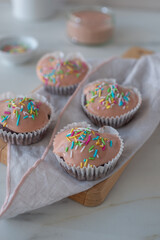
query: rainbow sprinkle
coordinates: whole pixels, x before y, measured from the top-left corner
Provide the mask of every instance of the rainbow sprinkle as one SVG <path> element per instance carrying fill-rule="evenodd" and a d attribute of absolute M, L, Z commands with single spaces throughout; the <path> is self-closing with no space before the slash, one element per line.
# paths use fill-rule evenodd
<path fill-rule="evenodd" d="M 48 60 L 47 66 L 39 66 L 39 70 L 43 80 L 46 85 L 51 84 L 51 83 L 57 86 L 58 86 L 61 84 L 61 80 L 62 80 L 69 75 L 73 75 L 77 78 L 79 78 L 81 75 L 82 74 L 88 71 L 88 67 L 86 63 L 81 61 L 80 59 L 70 60 L 64 61 L 56 59 L 52 57 L 51 56 Z"/>
<path fill-rule="evenodd" d="M 98 158 L 99 158 L 98 152 L 101 151 L 97 149 L 97 146 L 99 146 L 102 151 L 106 151 L 108 147 L 112 147 L 113 145 L 113 141 L 106 138 L 100 136 L 98 132 L 94 131 L 93 130 L 89 128 L 77 127 L 78 128 L 73 128 L 70 132 L 66 134 L 66 138 L 68 141 L 68 147 L 67 145 L 65 151 L 70 153 L 69 154 L 70 158 L 74 157 L 73 156 L 73 152 L 72 151 L 74 148 L 75 152 L 79 147 L 81 148 L 80 150 L 81 154 L 82 152 L 86 153 L 86 151 L 89 152 L 89 158 L 83 158 L 80 164 L 81 169 L 83 166 L 86 167 L 91 166 L 90 163 L 91 160 L 94 164 L 94 160 Z M 88 149 L 88 145 L 90 145 L 89 147 Z"/>
<path fill-rule="evenodd" d="M 112 144 L 112 140 L 110 140 L 110 147 L 112 147 L 113 143 Z"/>
<path fill-rule="evenodd" d="M 20 98 L 10 99 L 6 101 L 7 105 L 7 109 L 8 110 L 4 111 L 4 115 L 1 116 L 1 123 L 3 123 L 3 127 L 9 126 L 7 124 L 8 119 L 11 117 L 11 118 L 15 116 L 17 118 L 16 123 L 16 124 L 18 127 L 21 121 L 21 118 L 25 120 L 25 119 L 30 118 L 34 120 L 36 119 L 34 118 L 38 116 L 39 107 L 41 103 L 40 102 L 36 103 L 35 104 L 35 100 L 31 98 L 29 98 L 23 97 L 25 98 Z"/>
<path fill-rule="evenodd" d="M 95 87 L 94 91 L 90 91 L 90 93 L 91 95 L 89 100 L 87 100 L 87 104 L 84 106 L 88 107 L 88 105 L 95 102 L 95 99 L 99 98 L 97 109 L 98 110 L 102 109 L 103 110 L 112 108 L 115 105 L 117 105 L 122 108 L 125 109 L 130 100 L 130 93 L 129 91 L 124 94 L 124 92 L 120 92 L 117 84 L 111 84 L 103 82 L 101 84 L 97 84 Z"/>
<path fill-rule="evenodd" d="M 7 52 L 12 54 L 23 53 L 27 51 L 28 51 L 29 48 L 25 45 L 23 44 L 18 44 L 14 43 L 16 44 L 10 44 L 9 46 L 9 44 L 2 47 L 2 51 Z"/>

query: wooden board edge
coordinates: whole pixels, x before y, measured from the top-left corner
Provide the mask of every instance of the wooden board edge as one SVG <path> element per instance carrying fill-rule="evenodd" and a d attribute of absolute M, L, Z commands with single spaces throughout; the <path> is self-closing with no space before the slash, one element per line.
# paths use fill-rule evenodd
<path fill-rule="evenodd" d="M 106 197 L 109 193 L 113 187 L 116 183 L 119 178 L 131 160 L 130 158 L 120 169 L 108 178 L 105 180 L 97 184 L 91 188 L 83 192 L 70 196 L 69 198 L 85 206 L 90 207 L 94 207 L 99 205 L 104 201 Z"/>
<path fill-rule="evenodd" d="M 124 58 L 131 58 L 138 59 L 143 56 L 148 55 L 150 55 L 154 53 L 153 51 L 143 48 L 139 47 L 134 46 L 136 47 L 133 47 L 129 49 L 121 56 Z"/>

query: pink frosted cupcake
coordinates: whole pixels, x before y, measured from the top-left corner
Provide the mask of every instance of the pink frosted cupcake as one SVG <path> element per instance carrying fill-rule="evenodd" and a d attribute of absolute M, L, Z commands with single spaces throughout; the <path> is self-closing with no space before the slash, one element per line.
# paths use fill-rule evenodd
<path fill-rule="evenodd" d="M 84 78 L 88 72 L 90 67 L 86 62 L 81 54 L 79 53 L 70 54 L 65 57 L 63 53 L 61 52 L 57 52 L 53 53 L 47 54 L 45 56 L 40 59 L 37 65 L 37 75 L 44 85 L 45 89 L 52 93 L 65 95 L 72 94 L 78 85 Z"/>
<path fill-rule="evenodd" d="M 53 145 L 54 150 L 53 150 L 61 166 L 72 176 L 80 180 L 95 180 L 104 177 L 112 171 L 123 151 L 123 142 L 117 131 L 111 127 L 106 126 L 97 130 L 90 127 L 90 125 L 84 122 L 74 123 L 68 125 L 58 133 L 55 137 Z"/>
<path fill-rule="evenodd" d="M 9 142 L 13 144 L 20 145 L 27 145 L 35 143 L 41 140 L 43 136 L 44 136 L 54 117 L 53 107 L 50 105 L 44 97 L 38 95 L 20 96 L 16 96 L 12 97 L 8 94 L 2 99 L 0 101 L 0 137 L 2 137 L 5 142 Z"/>
<path fill-rule="evenodd" d="M 88 84 L 85 86 L 83 92 L 81 101 L 83 110 L 93 123 L 99 126 L 108 125 L 115 127 L 120 127 L 130 121 L 139 108 L 141 104 L 142 100 L 140 92 L 136 88 L 132 87 L 125 87 L 116 83 L 115 79 L 101 79 Z"/>

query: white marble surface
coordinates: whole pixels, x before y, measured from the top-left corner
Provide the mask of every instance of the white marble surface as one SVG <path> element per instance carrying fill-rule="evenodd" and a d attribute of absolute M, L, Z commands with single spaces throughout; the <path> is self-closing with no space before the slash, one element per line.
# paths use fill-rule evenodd
<path fill-rule="evenodd" d="M 53 205 L 22 215 L 10 220 L 0 220 L 0 240 L 9 240 L 13 239 L 20 240 L 24 240 L 77 239 L 108 239 L 112 240 L 121 239 L 125 240 L 134 239 L 155 240 L 160 239 L 160 173 L 159 175 L 160 163 L 159 159 L 160 151 L 160 126 L 153 135 L 136 155 L 110 193 L 105 201 L 101 206 L 93 208 L 84 207 L 68 199 L 62 201 Z M 159 13 L 149 12 L 140 12 L 125 10 L 116 10 L 115 15 L 117 22 L 117 28 L 112 42 L 104 46 L 96 47 L 87 47 L 74 45 L 66 38 L 65 31 L 65 22 L 64 13 L 59 13 L 52 19 L 40 23 L 23 23 L 16 20 L 11 16 L 11 10 L 8 3 L 0 3 L 0 35 L 11 34 L 20 34 L 31 35 L 37 38 L 40 44 L 40 48 L 34 60 L 26 65 L 14 67 L 12 66 L 6 66 L 0 63 L 0 77 L 1 85 L 0 92 L 9 91 L 22 92 L 24 93 L 30 91 L 39 84 L 35 71 L 35 66 L 38 59 L 44 52 L 61 49 L 66 52 L 78 50 L 82 52 L 86 58 L 103 58 L 121 54 L 129 47 L 135 45 L 149 48 L 156 51 L 160 50 L 160 17 Z M 0 163 L 0 204 L 2 203 L 4 196 L 6 168 Z"/>

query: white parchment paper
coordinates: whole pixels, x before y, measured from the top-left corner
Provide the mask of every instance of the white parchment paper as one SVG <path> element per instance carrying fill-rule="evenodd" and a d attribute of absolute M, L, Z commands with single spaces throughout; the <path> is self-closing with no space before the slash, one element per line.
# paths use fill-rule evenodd
<path fill-rule="evenodd" d="M 39 143 L 29 146 L 11 146 L 11 153 L 9 175 L 10 188 L 8 190 L 9 193 L 5 203 L 1 209 L 1 218 L 9 218 L 25 212 L 51 204 L 64 198 L 85 190 L 91 187 L 104 179 L 97 181 L 86 182 L 81 182 L 73 178 L 63 171 L 52 152 L 52 146 L 50 149 L 44 161 L 37 165 L 35 169 L 27 176 L 21 185 L 19 184 L 25 174 L 42 155 L 50 139 L 53 128 L 53 125 L 49 130 L 47 136 Z M 159 123 L 160 119 L 160 55 L 146 56 L 138 60 L 126 59 L 122 59 L 118 58 L 108 62 L 89 78 L 87 82 L 96 80 L 99 78 L 116 78 L 118 83 L 128 86 L 134 86 L 138 88 L 142 95 L 143 101 L 141 108 L 131 122 L 118 130 L 122 138 L 124 139 L 125 149 L 114 170 L 111 174 L 119 169 L 128 159 L 135 154 L 138 149 L 142 146 L 151 135 Z M 69 123 L 83 121 L 90 122 L 81 109 L 80 101 L 82 89 L 81 89 L 68 107 L 61 120 L 60 128 L 61 128 Z M 54 105 L 57 111 L 57 115 L 66 102 L 69 97 L 57 96 L 53 96 L 46 92 L 42 88 L 37 92 L 47 97 L 48 101 Z M 95 65 L 100 63 L 98 62 L 92 62 Z"/>

